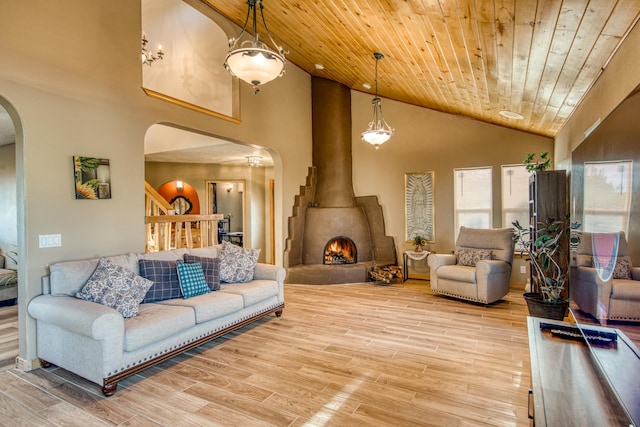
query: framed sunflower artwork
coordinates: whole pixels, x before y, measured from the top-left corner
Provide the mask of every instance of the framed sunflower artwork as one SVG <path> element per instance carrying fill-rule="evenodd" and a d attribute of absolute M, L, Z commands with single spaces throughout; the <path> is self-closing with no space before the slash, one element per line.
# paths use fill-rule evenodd
<path fill-rule="evenodd" d="M 78 156 L 73 156 L 75 191 L 75 199 L 88 199 L 92 200 L 103 199 L 111 199 L 110 164 L 109 159 Z"/>

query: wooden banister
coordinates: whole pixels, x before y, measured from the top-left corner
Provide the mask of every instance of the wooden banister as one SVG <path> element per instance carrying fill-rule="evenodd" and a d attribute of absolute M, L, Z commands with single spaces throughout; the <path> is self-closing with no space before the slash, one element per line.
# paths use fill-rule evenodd
<path fill-rule="evenodd" d="M 150 215 L 145 217 L 147 241 L 146 248 L 146 252 L 152 252 L 183 247 L 187 248 L 212 246 L 218 244 L 218 221 L 223 220 L 224 214 L 213 214 L 211 215 Z M 192 225 L 195 225 L 195 229 L 199 234 L 194 238 Z"/>
<path fill-rule="evenodd" d="M 145 180 L 145 211 L 147 215 L 157 215 L 161 213 L 167 214 L 169 210 L 173 209 L 172 205 L 162 196 Z"/>

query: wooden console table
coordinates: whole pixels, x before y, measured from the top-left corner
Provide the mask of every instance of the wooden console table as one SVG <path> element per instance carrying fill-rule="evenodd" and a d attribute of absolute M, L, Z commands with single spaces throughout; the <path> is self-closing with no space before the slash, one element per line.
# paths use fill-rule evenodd
<path fill-rule="evenodd" d="M 555 337 L 548 331 L 540 330 L 540 322 L 565 326 L 575 326 L 575 324 L 532 317 L 528 317 L 528 332 L 531 366 L 532 388 L 530 392 L 529 417 L 534 419 L 534 426 L 631 426 L 630 422 L 609 384 L 598 369 L 590 353 L 589 347 L 585 342 Z M 633 345 L 620 330 L 596 326 L 583 326 L 589 330 L 614 331 L 618 336 L 619 341 L 608 362 L 618 363 L 616 370 L 622 375 L 637 379 L 638 372 L 627 368 L 619 357 L 634 356 L 637 360 L 637 355 L 620 355 L 626 351 L 626 343 Z M 633 396 L 638 390 L 626 390 Z"/>

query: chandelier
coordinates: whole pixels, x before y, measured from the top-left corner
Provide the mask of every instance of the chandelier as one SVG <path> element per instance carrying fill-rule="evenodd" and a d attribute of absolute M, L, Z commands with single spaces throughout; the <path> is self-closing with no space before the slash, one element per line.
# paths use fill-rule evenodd
<path fill-rule="evenodd" d="M 284 55 L 289 53 L 275 43 L 268 29 L 264 18 L 262 0 L 247 0 L 248 12 L 241 32 L 237 37 L 229 39 L 229 52 L 225 60 L 224 67 L 234 76 L 253 85 L 253 93 L 257 94 L 260 90 L 259 86 L 283 75 L 286 60 Z M 275 51 L 262 42 L 257 31 L 257 10 L 259 6 L 260 14 L 266 33 L 274 47 Z M 244 41 L 237 47 L 239 40 L 245 32 L 250 16 L 252 20 L 252 38 Z"/>
<path fill-rule="evenodd" d="M 374 145 L 376 150 L 379 149 L 380 145 L 388 141 L 395 130 L 388 125 L 383 116 L 381 104 L 381 100 L 378 96 L 378 61 L 385 57 L 382 53 L 375 52 L 374 57 L 376 61 L 375 74 L 375 96 L 372 101 L 373 111 L 373 117 L 366 130 L 361 135 L 362 139 L 370 144 Z"/>
<path fill-rule="evenodd" d="M 145 33 L 143 33 L 142 38 L 142 45 L 141 58 L 142 64 L 146 65 L 150 65 L 154 62 L 158 60 L 162 60 L 164 55 L 161 44 L 158 46 L 158 50 L 155 54 L 151 51 L 147 49 L 148 39 L 147 41 Z"/>
<path fill-rule="evenodd" d="M 246 156 L 247 161 L 247 165 L 250 167 L 257 167 L 262 166 L 262 157 L 260 156 Z"/>

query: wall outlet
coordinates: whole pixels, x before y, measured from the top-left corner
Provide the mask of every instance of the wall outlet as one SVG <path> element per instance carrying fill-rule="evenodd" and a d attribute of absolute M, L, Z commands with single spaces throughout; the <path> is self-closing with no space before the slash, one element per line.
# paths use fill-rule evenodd
<path fill-rule="evenodd" d="M 520 273 L 522 274 L 526 274 L 526 266 L 520 266 Z"/>

